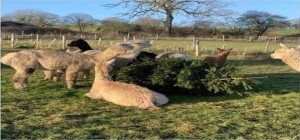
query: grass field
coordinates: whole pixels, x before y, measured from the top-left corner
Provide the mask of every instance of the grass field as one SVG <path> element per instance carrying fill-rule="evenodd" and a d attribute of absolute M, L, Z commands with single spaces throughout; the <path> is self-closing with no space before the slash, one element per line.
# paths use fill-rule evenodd
<path fill-rule="evenodd" d="M 64 139 L 125 138 L 129 139 L 138 138 L 156 139 L 179 138 L 212 139 L 300 139 L 299 128 L 300 124 L 299 113 L 299 86 L 300 80 L 299 73 L 277 60 L 267 59 L 248 59 L 236 57 L 234 55 L 229 57 L 228 65 L 237 65 L 248 77 L 261 76 L 267 76 L 267 78 L 261 79 L 256 79 L 262 83 L 256 85 L 252 85 L 253 89 L 245 92 L 242 96 L 235 95 L 217 96 L 197 96 L 181 94 L 175 95 L 171 93 L 167 93 L 170 103 L 158 110 L 140 110 L 133 107 L 123 107 L 103 101 L 97 101 L 89 99 L 83 96 L 91 87 L 92 81 L 84 82 L 82 76 L 79 76 L 79 81 L 75 89 L 69 90 L 65 88 L 63 82 L 54 83 L 42 80 L 42 71 L 36 71 L 30 78 L 30 88 L 23 91 L 13 89 L 11 78 L 14 72 L 12 68 L 2 65 L 1 70 L 1 138 L 6 139 Z M 170 40 L 168 41 L 154 41 L 154 46 L 150 51 L 160 52 L 155 47 L 161 46 L 170 47 L 182 44 L 182 46 L 191 45 L 190 42 Z M 264 51 L 265 42 L 225 42 L 229 48 L 230 47 L 249 48 L 262 46 Z M 207 41 L 200 44 L 211 48 L 222 47 L 224 42 L 216 42 Z M 3 41 L 1 54 L 17 50 L 11 48 Z M 264 54 L 266 57 L 274 49 L 280 45 L 277 43 L 270 43 L 268 54 Z M 202 56 L 195 58 L 197 59 L 202 59 Z M 186 52 L 191 55 L 193 52 Z"/>

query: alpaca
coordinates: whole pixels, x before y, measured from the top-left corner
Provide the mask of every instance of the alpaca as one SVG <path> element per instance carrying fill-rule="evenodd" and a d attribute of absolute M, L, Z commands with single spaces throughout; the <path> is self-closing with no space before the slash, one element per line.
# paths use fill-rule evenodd
<path fill-rule="evenodd" d="M 217 57 L 209 56 L 208 55 L 205 59 L 204 57 L 204 62 L 210 65 L 223 66 L 224 66 L 227 60 L 227 58 L 229 54 L 232 49 L 233 48 L 229 49 L 223 49 L 217 48 L 218 52 Z"/>
<path fill-rule="evenodd" d="M 191 60 L 192 59 L 187 56 L 183 54 L 172 51 L 168 52 L 167 52 L 159 54 L 156 56 L 156 59 L 169 58 L 175 58 L 187 60 Z"/>
<path fill-rule="evenodd" d="M 116 59 L 115 62 L 114 69 L 118 69 L 119 68 L 127 65 L 133 61 L 134 61 L 136 57 L 138 57 L 141 52 L 142 52 L 141 50 L 143 49 L 151 46 L 150 42 L 146 40 L 133 40 L 132 42 L 122 43 L 114 45 L 115 46 L 121 46 L 130 48 L 134 52 L 130 54 L 129 53 L 121 55 L 120 55 L 114 59 Z M 78 40 L 73 41 L 68 44 L 69 47 L 78 47 L 81 51 L 82 52 L 86 54 L 93 55 L 97 54 L 97 50 L 92 50 L 92 49 L 88 44 L 87 42 L 82 39 L 78 39 Z"/>
<path fill-rule="evenodd" d="M 289 66 L 299 72 L 300 72 L 300 51 L 299 46 L 295 48 L 289 48 L 285 45 L 281 43 L 280 44 L 281 48 L 276 49 L 274 53 L 270 56 L 274 59 L 280 59 Z"/>
<path fill-rule="evenodd" d="M 110 60 L 115 57 L 121 54 L 132 53 L 129 47 L 118 46 L 114 46 L 107 49 L 103 52 L 105 55 L 100 54 L 92 56 L 80 53 L 69 53 L 60 51 L 48 50 L 24 50 L 17 52 L 9 53 L 5 55 L 1 58 L 1 63 L 8 65 L 14 68 L 17 71 L 13 77 L 14 88 L 18 89 L 22 89 L 27 87 L 28 81 L 28 77 L 32 74 L 35 69 L 60 70 L 65 71 L 66 75 L 66 84 L 69 89 L 73 88 L 76 79 L 77 73 L 81 70 L 89 69 L 95 65 L 95 61 L 105 61 Z"/>
<path fill-rule="evenodd" d="M 120 44 L 119 45 L 130 47 L 133 52 L 134 53 L 129 53 L 121 55 L 115 58 L 115 62 L 113 68 L 114 69 L 118 69 L 129 64 L 130 63 L 140 54 L 142 49 L 147 48 L 151 46 L 150 42 L 147 40 L 134 40 L 131 42 Z"/>
<path fill-rule="evenodd" d="M 80 50 L 72 51 L 70 51 L 68 48 L 67 52 L 73 52 L 81 53 L 89 55 L 96 55 L 101 53 L 101 51 L 97 50 L 93 50 L 92 48 L 87 42 L 80 38 L 80 39 L 73 41 L 66 45 L 69 46 L 71 48 L 78 47 L 79 49 Z M 58 81 L 58 80 L 63 74 L 63 70 L 44 70 L 44 80 L 49 80 Z M 90 73 L 90 69 L 83 69 L 82 72 L 83 72 L 84 80 L 87 81 L 88 81 Z"/>
<path fill-rule="evenodd" d="M 148 89 L 137 85 L 118 82 L 116 82 L 112 81 L 110 76 L 109 73 L 109 65 L 113 63 L 113 61 L 109 61 L 111 62 L 100 62 L 96 64 L 95 69 L 95 77 L 93 85 L 90 91 L 84 95 L 86 96 L 93 99 L 100 100 L 104 100 L 123 106 L 134 106 L 142 109 L 155 108 L 159 108 L 156 106 L 160 106 L 165 104 L 168 103 L 169 99 L 164 95 Z"/>

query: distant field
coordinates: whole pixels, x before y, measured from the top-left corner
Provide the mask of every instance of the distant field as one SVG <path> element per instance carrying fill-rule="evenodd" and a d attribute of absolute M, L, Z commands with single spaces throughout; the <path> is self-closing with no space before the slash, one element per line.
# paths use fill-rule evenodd
<path fill-rule="evenodd" d="M 75 89 L 69 90 L 65 88 L 63 82 L 56 83 L 42 80 L 43 76 L 41 70 L 36 71 L 29 79 L 30 87 L 28 90 L 20 91 L 14 89 L 11 80 L 14 70 L 7 66 L 1 65 L 1 138 L 6 139 L 112 139 L 120 138 L 131 139 L 169 139 L 173 138 L 182 139 L 300 139 L 299 128 L 300 123 L 299 114 L 299 86 L 300 80 L 299 73 L 277 60 L 269 59 L 269 55 L 274 49 L 279 47 L 279 43 L 270 42 L 267 53 L 259 53 L 261 58 L 250 57 L 252 58 L 238 57 L 234 51 L 230 56 L 227 64 L 236 66 L 249 77 L 265 76 L 268 78 L 258 79 L 261 83 L 257 85 L 252 85 L 253 89 L 245 92 L 243 96 L 234 95 L 220 96 L 198 96 L 188 95 L 184 93 L 176 95 L 170 93 L 166 93 L 171 102 L 159 110 L 140 110 L 133 107 L 123 107 L 103 101 L 97 101 L 89 99 L 83 96 L 91 87 L 92 81 L 84 82 L 81 75 L 79 75 L 79 81 Z M 176 40 L 154 40 L 152 48 L 146 50 L 153 52 L 162 52 L 166 50 L 178 50 L 178 47 L 184 47 L 184 52 L 196 59 L 202 59 L 203 55 L 211 55 L 213 49 L 219 47 L 234 48 L 234 50 L 244 50 L 249 51 L 249 55 L 255 51 L 263 52 L 265 48 L 266 42 L 200 41 L 200 45 L 204 54 L 196 58 L 191 48 L 192 42 L 184 40 Z M 8 52 L 22 50 L 20 49 L 10 48 L 9 41 L 4 40 L 1 45 L 2 55 Z M 103 50 L 110 45 L 111 40 L 103 40 L 100 49 Z M 43 40 L 41 48 L 46 49 L 48 45 L 52 40 Z M 88 40 L 95 50 L 97 48 L 97 40 Z M 58 40 L 57 44 L 53 44 L 52 49 L 60 49 L 61 45 Z M 300 44 L 294 43 L 287 43 L 288 46 L 295 46 Z M 122 40 L 113 40 L 113 44 L 118 42 L 122 42 Z M 23 44 L 21 40 L 19 45 Z"/>
<path fill-rule="evenodd" d="M 231 57 L 241 56 L 245 51 L 245 55 L 250 54 L 248 55 L 259 54 L 264 53 L 268 42 L 260 41 L 255 41 L 251 42 L 245 41 L 200 41 L 200 58 L 207 55 L 211 55 L 216 53 L 216 48 L 234 48 L 230 56 Z M 195 51 L 194 53 L 193 43 L 191 39 L 166 39 L 164 40 L 153 40 L 152 47 L 145 49 L 147 51 L 158 52 L 156 53 L 167 51 L 180 51 L 179 48 L 182 48 L 183 52 L 187 54 L 192 57 L 195 57 Z M 97 49 L 104 50 L 108 47 L 114 44 L 124 42 L 123 40 L 101 40 L 101 43 L 97 40 L 85 40 L 90 44 L 92 48 Z M 54 39 L 41 39 L 39 45 L 39 49 L 62 49 L 62 42 L 63 41 L 56 39 L 50 47 L 49 45 Z M 35 39 L 28 39 L 26 40 L 20 40 L 16 41 L 16 47 L 21 46 L 30 46 L 35 47 Z M 279 42 L 273 42 L 271 41 L 268 46 L 267 50 L 267 54 L 272 53 L 275 49 L 279 47 Z M 3 40 L 1 46 L 2 48 L 13 49 L 10 44 L 10 40 Z M 298 46 L 300 43 L 286 43 L 286 45 L 291 46 Z M 66 44 L 73 40 L 66 39 Z"/>

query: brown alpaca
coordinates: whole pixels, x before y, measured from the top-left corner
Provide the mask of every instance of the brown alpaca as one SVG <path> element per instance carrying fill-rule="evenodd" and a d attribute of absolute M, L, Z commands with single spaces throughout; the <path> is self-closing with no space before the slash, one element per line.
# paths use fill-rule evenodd
<path fill-rule="evenodd" d="M 204 62 L 210 65 L 220 66 L 224 66 L 226 62 L 228 56 L 232 49 L 233 48 L 229 49 L 223 49 L 217 48 L 218 52 L 217 57 L 209 56 L 208 56 L 204 58 Z"/>
<path fill-rule="evenodd" d="M 85 94 L 85 96 L 86 96 L 93 99 L 100 100 L 104 100 L 123 106 L 135 106 L 142 109 L 153 108 L 157 108 L 157 106 L 160 106 L 167 103 L 168 102 L 168 98 L 164 95 L 148 89 L 137 85 L 118 82 L 115 82 L 111 80 L 109 73 L 109 64 L 113 63 L 114 60 L 110 62 L 101 62 L 96 64 L 95 69 L 95 79 L 91 91 Z"/>

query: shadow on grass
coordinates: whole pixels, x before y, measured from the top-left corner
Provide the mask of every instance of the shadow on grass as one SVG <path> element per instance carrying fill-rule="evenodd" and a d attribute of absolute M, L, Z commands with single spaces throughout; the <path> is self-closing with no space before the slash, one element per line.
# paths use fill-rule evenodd
<path fill-rule="evenodd" d="M 286 65 L 280 60 L 277 60 L 273 59 L 269 58 L 271 59 L 262 59 L 264 60 L 258 59 L 250 59 L 234 60 L 228 60 L 228 62 L 226 62 L 230 65 L 241 66 L 253 66 L 268 65 L 278 66 L 282 66 Z"/>
<path fill-rule="evenodd" d="M 270 73 L 266 74 L 257 74 L 245 75 L 248 77 L 262 77 L 266 76 L 266 78 L 256 80 L 260 82 L 260 84 L 254 85 L 252 86 L 253 90 L 253 92 L 264 92 L 274 94 L 283 94 L 293 92 L 300 92 L 300 86 L 299 88 L 300 80 L 300 74 L 298 73 Z"/>

